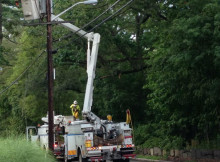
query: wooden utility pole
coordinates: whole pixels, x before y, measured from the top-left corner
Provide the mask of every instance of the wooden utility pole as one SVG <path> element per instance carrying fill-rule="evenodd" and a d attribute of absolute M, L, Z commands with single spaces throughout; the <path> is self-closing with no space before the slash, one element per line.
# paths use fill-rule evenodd
<path fill-rule="evenodd" d="M 2 27 L 2 14 L 3 16 L 2 4 L 1 0 L 0 1 L 0 46 L 2 43 L 3 38 Z"/>
<path fill-rule="evenodd" d="M 49 136 L 48 140 L 49 146 L 49 148 L 52 152 L 54 149 L 54 122 L 53 105 L 53 66 L 52 49 L 52 24 L 50 24 L 51 20 L 51 0 L 47 0 L 46 4 L 47 16 L 47 23 L 48 21 L 47 30 L 47 44 L 48 62 L 48 113 L 49 131 Z"/>

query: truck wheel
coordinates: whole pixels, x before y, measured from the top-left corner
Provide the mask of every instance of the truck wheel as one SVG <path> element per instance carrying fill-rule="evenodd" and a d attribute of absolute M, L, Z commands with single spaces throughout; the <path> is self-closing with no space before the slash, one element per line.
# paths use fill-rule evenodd
<path fill-rule="evenodd" d="M 64 157 L 64 162 L 69 162 L 69 161 L 66 155 Z"/>
<path fill-rule="evenodd" d="M 130 162 L 130 159 L 120 159 L 116 162 Z"/>
<path fill-rule="evenodd" d="M 88 162 L 88 159 L 87 158 L 83 158 L 81 152 L 79 150 L 79 157 L 78 155 L 79 158 L 79 162 Z"/>

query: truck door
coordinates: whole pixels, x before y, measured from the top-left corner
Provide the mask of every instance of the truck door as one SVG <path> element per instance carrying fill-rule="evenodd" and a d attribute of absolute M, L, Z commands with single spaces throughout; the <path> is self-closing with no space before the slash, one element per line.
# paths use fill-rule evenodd
<path fill-rule="evenodd" d="M 34 126 L 30 126 L 26 127 L 26 136 L 27 140 L 32 141 L 37 141 L 38 137 L 37 132 L 37 128 Z"/>

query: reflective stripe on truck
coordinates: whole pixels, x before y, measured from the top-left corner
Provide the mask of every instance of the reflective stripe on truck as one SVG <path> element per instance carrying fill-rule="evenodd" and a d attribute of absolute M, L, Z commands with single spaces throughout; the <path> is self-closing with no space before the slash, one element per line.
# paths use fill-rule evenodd
<path fill-rule="evenodd" d="M 68 150 L 68 155 L 77 155 L 77 154 L 76 150 Z"/>

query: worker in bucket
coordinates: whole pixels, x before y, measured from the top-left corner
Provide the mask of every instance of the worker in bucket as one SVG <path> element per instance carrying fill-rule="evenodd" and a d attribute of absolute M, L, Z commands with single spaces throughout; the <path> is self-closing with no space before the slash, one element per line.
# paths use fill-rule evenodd
<path fill-rule="evenodd" d="M 79 114 L 80 108 L 77 101 L 75 100 L 71 106 L 69 107 L 72 109 L 72 113 L 74 120 L 78 120 L 79 118 Z"/>

